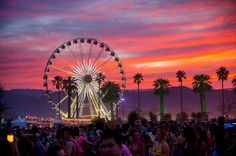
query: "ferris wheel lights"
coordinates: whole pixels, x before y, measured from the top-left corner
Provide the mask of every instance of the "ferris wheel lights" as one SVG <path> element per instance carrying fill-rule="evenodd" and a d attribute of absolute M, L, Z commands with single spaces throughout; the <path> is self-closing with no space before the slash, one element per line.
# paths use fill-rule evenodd
<path fill-rule="evenodd" d="M 84 39 L 80 39 L 80 42 L 83 43 L 84 43 Z"/>
<path fill-rule="evenodd" d="M 110 55 L 113 56 L 116 54 L 113 52 L 111 52 Z"/>
<path fill-rule="evenodd" d="M 58 48 L 55 52 L 59 54 L 60 52 L 60 50 Z"/>
<path fill-rule="evenodd" d="M 96 45 L 97 45 L 98 42 L 96 40 L 93 42 L 95 46 Z"/>
<path fill-rule="evenodd" d="M 73 43 L 76 44 L 79 42 L 76 40 L 74 40 Z"/>
<path fill-rule="evenodd" d="M 122 66 L 119 62 L 118 67 L 120 67 L 121 69 Z"/>
<path fill-rule="evenodd" d="M 67 46 L 71 46 L 71 42 L 67 42 Z"/>
<path fill-rule="evenodd" d="M 43 86 L 46 87 L 47 87 L 47 83 L 45 82 Z"/>
<path fill-rule="evenodd" d="M 64 49 L 65 49 L 65 45 L 62 45 L 61 48 Z"/>
<path fill-rule="evenodd" d="M 47 79 L 47 75 L 45 74 L 43 78 L 43 79 Z"/>
<path fill-rule="evenodd" d="M 49 68 L 47 68 L 46 67 L 45 72 L 49 72 Z"/>
<path fill-rule="evenodd" d="M 48 64 L 51 65 L 52 65 L 52 62 L 50 60 Z"/>
<path fill-rule="evenodd" d="M 48 95 L 49 93 L 48 89 L 46 92 L 45 90 L 45 95 Z"/>
<path fill-rule="evenodd" d="M 119 60 L 119 58 L 117 57 L 114 59 L 117 63 Z"/>
<path fill-rule="evenodd" d="M 91 43 L 91 40 L 89 39 L 88 38 L 87 43 Z"/>
<path fill-rule="evenodd" d="M 124 71 L 122 70 L 121 69 L 120 74 L 124 74 Z"/>
<path fill-rule="evenodd" d="M 106 51 L 110 51 L 110 48 L 108 47 L 106 47 Z"/>
<path fill-rule="evenodd" d="M 55 55 L 54 56 L 53 54 L 52 59 L 55 59 Z"/>
<path fill-rule="evenodd" d="M 100 44 L 100 47 L 103 48 L 104 46 L 104 44 Z"/>

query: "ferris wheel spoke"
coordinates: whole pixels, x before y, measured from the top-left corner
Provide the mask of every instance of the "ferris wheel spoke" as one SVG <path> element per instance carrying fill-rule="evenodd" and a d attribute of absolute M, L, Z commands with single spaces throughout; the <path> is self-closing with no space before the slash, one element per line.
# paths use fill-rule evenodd
<path fill-rule="evenodd" d="M 101 65 L 96 68 L 96 70 L 95 70 L 90 74 L 95 74 L 103 67 L 110 61 L 111 61 L 112 57 L 113 56 L 110 57 L 104 61 Z"/>
<path fill-rule="evenodd" d="M 55 104 L 58 106 L 65 101 L 68 97 L 68 95 L 67 95 L 57 103 Z"/>
<path fill-rule="evenodd" d="M 71 68 L 72 64 L 71 66 L 71 63 L 69 63 L 64 59 L 60 58 L 63 56 L 60 54 L 57 55 L 60 57 L 58 57 L 60 61 L 61 62 L 65 64 L 66 65 Z"/>
<path fill-rule="evenodd" d="M 76 65 L 79 61 L 76 59 L 76 57 L 72 51 L 71 47 L 69 45 L 69 50 L 71 55 L 75 62 Z"/>
<path fill-rule="evenodd" d="M 83 43 L 79 42 L 78 46 L 79 44 L 79 54 L 81 57 L 80 56 L 81 59 L 80 60 L 83 65 L 84 63 L 84 57 L 83 48 L 81 44 Z"/>
<path fill-rule="evenodd" d="M 75 117 L 76 107 L 77 103 L 77 99 L 75 95 L 74 99 L 72 96 L 71 111 L 72 109 L 71 113 L 72 117 Z"/>
<path fill-rule="evenodd" d="M 83 116 L 83 111 L 85 103 L 85 99 L 87 94 L 86 90 L 86 86 L 84 86 L 83 89 L 83 91 L 81 95 L 82 95 L 81 107 L 80 108 L 79 116 Z"/>
<path fill-rule="evenodd" d="M 88 100 L 89 100 L 91 104 L 90 103 L 90 108 L 91 116 L 94 117 L 95 115 L 95 111 L 97 115 L 98 113 L 98 108 L 97 104 L 98 102 L 97 93 L 94 93 L 94 91 L 93 86 L 92 88 L 89 84 L 89 87 L 88 87 L 90 91 L 89 90 L 90 94 L 88 94 Z"/>
<path fill-rule="evenodd" d="M 95 65 L 97 61 L 100 57 L 105 48 L 103 48 L 105 47 L 101 48 L 96 58 L 92 64 L 93 65 Z"/>
<path fill-rule="evenodd" d="M 63 72 L 71 75 L 77 74 L 75 73 L 62 68 L 51 65 L 51 67 L 55 69 Z"/>
<path fill-rule="evenodd" d="M 93 44 L 91 43 L 90 42 L 89 51 L 87 63 L 89 63 L 90 59 L 91 59 L 92 55 Z"/>

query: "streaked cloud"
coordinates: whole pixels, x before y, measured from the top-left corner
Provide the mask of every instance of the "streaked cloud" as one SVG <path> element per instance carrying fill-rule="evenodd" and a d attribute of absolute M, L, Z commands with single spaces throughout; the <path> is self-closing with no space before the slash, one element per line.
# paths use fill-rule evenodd
<path fill-rule="evenodd" d="M 110 1 L 106 0 L 98 1 L 62 1 L 50 0 L 36 1 L 24 0 L 22 1 L 12 0 L 0 2 L 0 56 L 0 81 L 5 84 L 7 89 L 16 88 L 42 88 L 42 76 L 47 61 L 52 52 L 61 44 L 74 38 L 83 37 L 89 37 L 96 38 L 106 43 L 116 52 L 124 66 L 125 71 L 127 78 L 128 89 L 137 88 L 133 83 L 132 76 L 138 72 L 142 72 L 145 80 L 142 85 L 143 88 L 152 88 L 152 82 L 159 77 L 164 77 L 170 79 L 172 85 L 178 85 L 175 75 L 176 71 L 181 69 L 186 71 L 188 78 L 185 85 L 191 87 L 192 76 L 195 74 L 204 73 L 211 75 L 214 87 L 219 88 L 218 81 L 215 76 L 215 70 L 220 66 L 226 66 L 230 71 L 230 77 L 225 87 L 232 87 L 230 82 L 236 73 L 236 4 L 234 0 L 211 1 L 199 0 L 201 1 L 187 1 L 183 0 L 177 1 L 146 1 L 136 0 L 128 1 L 124 0 L 118 1 Z"/>

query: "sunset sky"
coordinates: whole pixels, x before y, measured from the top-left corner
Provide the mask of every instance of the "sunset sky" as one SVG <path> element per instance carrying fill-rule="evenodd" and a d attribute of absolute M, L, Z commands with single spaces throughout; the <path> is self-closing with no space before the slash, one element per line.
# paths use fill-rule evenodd
<path fill-rule="evenodd" d="M 186 73 L 187 79 L 183 81 L 183 85 L 191 88 L 192 77 L 197 74 L 209 74 L 212 78 L 212 84 L 214 88 L 221 88 L 220 84 L 216 76 L 216 69 L 221 66 L 225 66 L 230 72 L 227 83 L 225 81 L 225 88 L 232 88 L 231 82 L 234 75 L 236 75 L 236 0 L 200 0 L 196 1 L 174 0 L 164 1 L 166 0 L 132 0 L 113 0 L 86 0 L 76 1 L 42 0 L 38 1 L 26 0 L 3 0 L 0 4 L 0 82 L 5 85 L 5 89 L 18 89 L 22 88 L 43 89 L 43 76 L 45 67 L 49 57 L 54 50 L 63 43 L 74 38 L 86 37 L 99 39 L 109 45 L 117 54 L 120 58 L 124 68 L 127 81 L 127 89 L 133 89 L 137 87 L 133 82 L 133 75 L 140 71 L 144 76 L 144 80 L 141 85 L 141 89 L 153 88 L 153 81 L 160 77 L 169 79 L 172 86 L 179 86 L 176 76 L 176 72 L 183 69 Z"/>

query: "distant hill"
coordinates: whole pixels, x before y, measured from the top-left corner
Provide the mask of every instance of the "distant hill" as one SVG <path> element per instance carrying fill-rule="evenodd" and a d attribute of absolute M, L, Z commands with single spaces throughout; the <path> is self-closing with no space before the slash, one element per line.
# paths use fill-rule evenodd
<path fill-rule="evenodd" d="M 3 98 L 4 102 L 8 104 L 10 107 L 5 114 L 6 115 L 10 114 L 15 117 L 20 116 L 24 117 L 26 115 L 35 115 L 41 117 L 55 117 L 55 111 L 51 109 L 51 105 L 47 102 L 47 98 L 44 94 L 44 90 L 22 89 L 14 89 L 6 92 L 5 96 Z M 140 90 L 141 100 L 141 111 L 144 116 L 148 116 L 148 111 L 154 111 L 159 112 L 160 101 L 159 97 L 153 95 L 153 90 Z M 189 88 L 183 86 L 183 107 L 185 111 L 190 113 L 193 112 L 200 112 L 200 98 L 199 94 L 195 93 Z M 180 87 L 171 87 L 169 95 L 165 97 L 165 112 L 171 113 L 174 117 L 180 110 Z M 137 108 L 137 90 L 127 90 L 124 95 L 125 101 L 120 104 L 120 114 L 121 118 L 124 110 L 125 116 L 131 111 Z M 216 108 L 219 106 L 221 99 L 221 90 L 213 90 L 210 92 L 206 93 L 207 107 L 207 111 L 210 112 L 210 115 L 220 115 Z M 225 102 L 227 103 L 236 102 L 236 96 L 232 90 L 229 89 L 225 90 Z M 233 113 L 236 116 L 236 109 L 234 106 Z"/>

